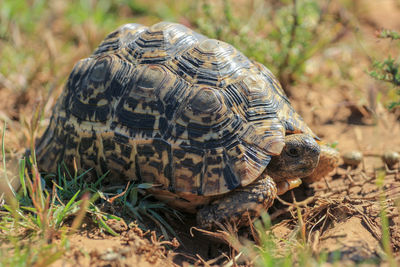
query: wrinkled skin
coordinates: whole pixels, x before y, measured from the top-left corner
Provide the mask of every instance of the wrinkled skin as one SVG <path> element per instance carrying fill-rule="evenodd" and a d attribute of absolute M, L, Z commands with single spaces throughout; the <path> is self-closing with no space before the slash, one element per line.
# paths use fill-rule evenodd
<path fill-rule="evenodd" d="M 302 178 L 311 174 L 319 163 L 320 147 L 312 137 L 304 134 L 293 134 L 285 137 L 285 146 L 280 155 L 273 157 L 268 166 L 268 175 L 277 183 L 287 180 L 289 178 Z"/>

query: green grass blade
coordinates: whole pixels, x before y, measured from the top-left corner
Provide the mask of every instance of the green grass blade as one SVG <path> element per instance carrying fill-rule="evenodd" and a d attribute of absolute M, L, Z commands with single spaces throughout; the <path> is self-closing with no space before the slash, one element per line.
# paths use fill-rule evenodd
<path fill-rule="evenodd" d="M 5 148 L 5 134 L 7 125 L 5 119 L 4 122 L 2 136 L 1 146 L 2 154 L 2 159 L 4 175 L 4 178 L 10 190 L 15 197 L 16 195 L 16 193 L 8 178 L 6 163 Z"/>
<path fill-rule="evenodd" d="M 58 228 L 63 220 L 64 220 L 65 216 L 69 210 L 70 208 L 74 203 L 80 192 L 79 190 L 70 200 L 66 205 L 62 211 L 60 215 L 57 219 L 56 223 L 56 227 Z"/>
<path fill-rule="evenodd" d="M 72 175 L 70 174 L 69 170 L 64 161 L 63 160 L 62 165 L 64 168 L 66 172 L 69 177 L 69 179 L 73 179 Z M 67 183 L 66 180 L 65 175 L 64 177 L 65 185 Z"/>
<path fill-rule="evenodd" d="M 25 171 L 26 165 L 25 158 L 23 158 L 19 160 L 19 177 L 21 185 L 23 192 L 23 196 L 26 197 L 28 196 L 28 194 L 25 181 Z"/>
<path fill-rule="evenodd" d="M 135 206 L 137 204 L 138 196 L 138 190 L 136 186 L 132 188 L 131 191 L 127 191 L 130 192 L 129 195 L 129 201 L 131 205 Z M 126 196 L 123 197 L 125 197 L 124 202 L 125 204 L 126 202 Z"/>
<path fill-rule="evenodd" d="M 158 213 L 151 209 L 149 209 L 148 212 L 157 220 L 171 233 L 176 237 L 177 237 L 177 235 L 176 233 L 170 225 L 161 217 Z M 165 236 L 168 237 L 168 235 Z"/>
<path fill-rule="evenodd" d="M 130 211 L 137 220 L 142 221 L 143 221 L 143 218 L 142 217 L 137 210 L 138 209 L 133 206 L 128 202 L 125 203 L 125 204 L 128 209 L 128 211 Z"/>
<path fill-rule="evenodd" d="M 93 188 L 98 188 L 98 187 L 100 184 L 106 177 L 109 173 L 111 171 L 108 171 L 105 173 L 94 183 Z"/>
<path fill-rule="evenodd" d="M 153 184 L 151 183 L 142 183 L 138 185 L 137 184 L 137 188 L 142 189 L 148 189 L 153 187 Z"/>
<path fill-rule="evenodd" d="M 101 226 L 109 233 L 114 236 L 119 236 L 119 234 L 117 233 L 107 225 L 107 223 L 103 220 L 101 215 L 96 215 L 98 221 L 100 225 Z"/>

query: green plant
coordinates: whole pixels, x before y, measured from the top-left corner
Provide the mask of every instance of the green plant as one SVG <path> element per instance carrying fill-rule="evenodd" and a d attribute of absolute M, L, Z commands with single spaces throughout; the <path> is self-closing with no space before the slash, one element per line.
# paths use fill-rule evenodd
<path fill-rule="evenodd" d="M 389 219 L 387 211 L 388 206 L 386 197 L 384 191 L 384 182 L 386 174 L 386 171 L 382 171 L 377 174 L 376 184 L 380 191 L 379 198 L 380 212 L 381 226 L 382 232 L 381 243 L 384 253 L 384 257 L 387 261 L 390 266 L 397 266 L 397 265 L 392 248 L 391 243 L 391 239 Z"/>
<path fill-rule="evenodd" d="M 28 175 L 27 169 L 25 167 L 25 160 L 21 160 L 18 174 L 22 189 L 18 192 L 12 186 L 10 182 L 6 166 L 4 138 L 5 136 L 6 124 L 4 123 L 2 138 L 2 154 L 4 173 L 0 178 L 5 179 L 10 189 L 10 193 L 6 195 L 7 203 L 0 208 L 0 240 L 2 245 L 0 249 L 0 265 L 3 266 L 47 266 L 59 259 L 66 249 L 67 243 L 67 229 L 62 227 L 62 223 L 71 215 L 76 215 L 73 224 L 73 228 L 68 229 L 73 231 L 77 229 L 82 220 L 88 204 L 88 198 L 84 196 L 81 200 L 76 201 L 76 196 L 69 201 L 66 205 L 57 205 L 54 196 L 55 187 L 53 187 L 53 197 L 43 188 L 43 184 L 39 174 L 34 164 L 32 170 L 32 176 Z M 51 242 L 56 236 L 61 236 L 59 244 Z"/>
<path fill-rule="evenodd" d="M 254 241 L 244 240 L 239 240 L 232 235 L 231 234 L 230 242 L 232 242 L 234 248 L 241 252 L 247 260 L 256 266 L 261 266 L 265 267 L 274 266 L 317 266 L 327 262 L 327 254 L 323 252 L 317 255 L 314 254 L 310 244 L 306 240 L 302 220 L 299 220 L 299 222 L 295 229 L 287 240 L 282 240 L 276 237 L 272 231 L 273 227 L 268 213 L 263 213 L 260 219 L 255 221 L 252 230 Z"/>
<path fill-rule="evenodd" d="M 149 200 L 150 195 L 139 199 L 138 194 L 151 187 L 151 184 L 136 184 L 128 185 L 124 191 L 123 186 L 114 185 L 109 188 L 103 186 L 102 181 L 107 177 L 107 172 L 93 183 L 88 183 L 86 177 L 91 170 L 81 171 L 74 168 L 73 175 L 64 163 L 59 166 L 57 174 L 48 174 L 44 176 L 38 170 L 36 162 L 34 142 L 41 112 L 35 112 L 30 123 L 26 123 L 31 140 L 30 151 L 34 152 L 28 157 L 28 169 L 24 158 L 19 161 L 19 181 L 22 188 L 17 192 L 11 184 L 7 175 L 4 140 L 6 129 L 5 123 L 2 133 L 2 148 L 4 176 L 11 193 L 8 197 L 9 204 L 2 206 L 5 210 L 4 216 L 13 215 L 12 223 L 18 223 L 20 227 L 33 233 L 41 233 L 43 238 L 50 239 L 55 233 L 67 231 L 64 225 L 68 218 L 74 215 L 77 219 L 72 224 L 72 231 L 76 230 L 84 216 L 86 212 L 96 224 L 112 235 L 118 235 L 107 223 L 108 219 L 122 220 L 117 216 L 102 211 L 97 205 L 102 205 L 106 202 L 124 207 L 122 215 L 132 215 L 137 220 L 142 222 L 144 216 L 153 221 L 160 229 L 165 237 L 169 238 L 168 232 L 176 236 L 172 228 L 158 212 L 166 212 L 171 213 L 180 218 L 178 212 L 157 201 Z M 91 193 L 92 198 L 88 200 Z"/>
<path fill-rule="evenodd" d="M 397 96 L 398 94 L 397 100 L 394 100 L 390 103 L 389 108 L 390 109 L 400 105 L 400 57 L 393 58 L 389 54 L 388 57 L 382 60 L 375 60 L 372 65 L 373 69 L 368 73 L 374 78 L 381 81 L 387 82 L 391 84 L 397 88 Z M 390 30 L 383 30 L 378 33 L 378 38 L 385 39 L 389 39 L 393 42 L 397 42 L 400 46 L 400 35 L 398 32 Z M 397 55 L 400 51 L 400 49 L 397 49 Z"/>
<path fill-rule="evenodd" d="M 35 24 L 40 20 L 43 13 L 47 5 L 48 4 L 46 0 L 25 1 L 23 0 L 3 0 L 1 4 L 0 17 L 0 38 L 7 39 L 11 37 L 8 28 L 17 26 L 21 28 L 22 31 L 33 32 L 35 28 Z"/>
<path fill-rule="evenodd" d="M 12 255 L 12 257 L 1 257 L 0 266 L 48 266 L 61 257 L 68 250 L 68 236 L 78 229 L 87 213 L 91 215 L 93 220 L 111 234 L 117 235 L 104 221 L 109 218 L 120 219 L 115 216 L 104 214 L 93 204 L 96 198 L 89 199 L 89 193 L 82 193 L 79 188 L 68 199 L 64 205 L 64 199 L 60 199 L 62 189 L 54 183 L 50 188 L 46 187 L 46 183 L 38 171 L 35 158 L 33 155 L 28 158 L 29 172 L 24 158 L 19 161 L 19 167 L 17 175 L 20 183 L 20 191 L 9 182 L 11 178 L 7 169 L 4 138 L 7 125 L 4 123 L 1 146 L 3 166 L 4 172 L 0 178 L 6 180 L 7 185 L 10 189 L 5 197 L 7 202 L 0 207 L 0 243 L 5 244 L 0 249 L 0 255 Z M 36 126 L 30 127 L 31 141 L 35 133 Z M 72 223 L 68 225 L 69 218 L 73 218 Z M 81 177 L 77 177 L 74 181 L 78 181 Z M 57 238 L 58 242 L 54 242 Z"/>

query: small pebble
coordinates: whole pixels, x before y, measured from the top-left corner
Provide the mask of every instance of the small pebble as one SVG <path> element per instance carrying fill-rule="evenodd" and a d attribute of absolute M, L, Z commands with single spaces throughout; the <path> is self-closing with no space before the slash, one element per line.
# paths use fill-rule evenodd
<path fill-rule="evenodd" d="M 345 165 L 349 165 L 354 167 L 358 166 L 361 162 L 363 158 L 363 154 L 359 151 L 349 151 L 351 152 L 347 152 L 342 155 L 343 160 Z"/>
<path fill-rule="evenodd" d="M 386 164 L 387 164 L 389 168 L 394 166 L 395 165 L 400 161 L 400 157 L 399 153 L 398 153 L 394 151 L 387 151 L 383 154 L 382 159 Z"/>
<path fill-rule="evenodd" d="M 121 257 L 120 256 L 119 254 L 113 251 L 108 251 L 104 253 L 99 257 L 103 260 L 106 261 L 114 261 Z"/>

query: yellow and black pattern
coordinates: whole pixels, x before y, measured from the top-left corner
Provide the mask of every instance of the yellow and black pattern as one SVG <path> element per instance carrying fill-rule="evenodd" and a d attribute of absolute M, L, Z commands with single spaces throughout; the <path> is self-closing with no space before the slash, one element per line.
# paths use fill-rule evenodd
<path fill-rule="evenodd" d="M 39 166 L 46 171 L 55 171 L 58 162 L 64 161 L 70 167 L 75 161 L 78 168 L 93 168 L 100 174 L 110 171 L 127 179 L 158 184 L 158 188 L 178 196 L 217 196 L 252 183 L 262 176 L 266 177 L 265 170 L 272 156 L 280 154 L 285 144 L 284 140 L 286 133 L 305 133 L 316 137 L 294 110 L 274 76 L 263 66 L 250 60 L 229 44 L 208 38 L 178 24 L 163 22 L 147 27 L 137 24 L 127 24 L 108 35 L 91 56 L 78 62 L 70 75 L 65 89 L 55 107 L 50 125 L 38 144 L 37 151 Z M 272 191 L 266 195 L 275 196 L 276 188 L 271 184 Z"/>

